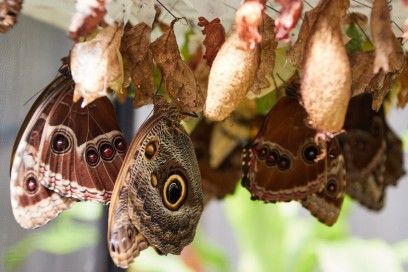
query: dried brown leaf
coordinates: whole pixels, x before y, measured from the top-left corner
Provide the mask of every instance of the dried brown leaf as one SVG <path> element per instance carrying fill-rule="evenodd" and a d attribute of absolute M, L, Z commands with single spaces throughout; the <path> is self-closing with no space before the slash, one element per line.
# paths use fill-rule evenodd
<path fill-rule="evenodd" d="M 81 37 L 85 37 L 91 34 L 96 28 L 99 24 L 103 18 L 107 11 L 106 6 L 108 1 L 104 0 L 90 0 L 88 1 L 77 1 L 75 6 L 76 8 L 76 12 L 72 18 L 71 23 L 69 29 L 69 37 L 75 41 L 78 41 Z"/>
<path fill-rule="evenodd" d="M 308 113 L 310 124 L 320 132 L 336 133 L 342 129 L 351 93 L 351 75 L 350 66 L 346 50 L 343 44 L 340 26 L 340 14 L 344 13 L 347 7 L 342 5 L 339 1 L 324 0 L 322 3 L 321 12 L 317 18 L 311 30 L 310 35 L 306 43 L 301 78 L 301 95 L 303 105 Z"/>
<path fill-rule="evenodd" d="M 135 97 L 133 103 L 134 107 L 138 108 L 147 104 L 152 104 L 155 93 L 154 82 L 154 67 L 152 54 L 149 48 L 150 42 L 150 38 L 152 29 L 144 23 L 139 23 L 133 27 L 127 26 L 122 38 L 121 51 L 123 57 L 124 73 L 124 87 L 129 84 L 130 78 L 135 90 Z"/>
<path fill-rule="evenodd" d="M 367 52 L 359 51 L 361 52 L 356 52 L 350 55 L 349 59 L 350 61 L 352 80 L 351 88 L 351 92 L 353 97 L 361 94 L 367 91 L 367 89 L 374 76 L 373 69 L 374 64 L 375 52 L 373 51 L 365 51 Z"/>
<path fill-rule="evenodd" d="M 0 3 L 0 33 L 2 33 L 6 32 L 11 28 L 12 28 L 17 21 L 17 17 L 20 12 L 21 8 L 22 8 L 23 0 L 2 0 Z"/>
<path fill-rule="evenodd" d="M 219 18 L 214 19 L 210 22 L 205 18 L 200 16 L 198 19 L 199 21 L 197 26 L 204 27 L 204 30 L 201 32 L 206 36 L 203 42 L 204 47 L 205 45 L 206 51 L 204 57 L 207 61 L 207 65 L 211 66 L 220 48 L 225 41 L 225 35 L 226 35 L 224 27 L 221 23 Z"/>
<path fill-rule="evenodd" d="M 397 106 L 400 108 L 404 108 L 405 106 L 408 102 L 408 65 L 405 65 L 400 77 L 397 82 L 398 82 L 399 88 L 398 97 L 398 101 Z"/>
<path fill-rule="evenodd" d="M 274 1 L 282 6 L 278 18 L 275 22 L 275 30 L 277 40 L 288 41 L 289 39 L 289 34 L 291 30 L 295 28 L 300 16 L 302 12 L 303 6 L 302 0 L 276 0 Z"/>
<path fill-rule="evenodd" d="M 197 52 L 193 55 L 189 62 L 189 66 L 192 70 L 194 74 L 196 81 L 199 86 L 204 98 L 204 100 L 207 96 L 208 83 L 210 68 L 207 64 L 207 62 L 203 57 L 202 48 L 201 46 L 197 48 Z"/>
<path fill-rule="evenodd" d="M 260 50 L 256 49 L 244 50 L 238 48 L 241 43 L 237 30 L 233 27 L 229 33 L 225 42 L 220 49 L 214 61 L 210 71 L 207 96 L 205 107 L 205 115 L 210 119 L 220 121 L 228 117 L 232 111 L 236 109 L 239 103 L 243 100 L 249 89 L 253 85 L 259 65 Z"/>
<path fill-rule="evenodd" d="M 274 20 L 265 14 L 261 28 L 262 40 L 259 45 L 260 49 L 260 60 L 259 67 L 257 71 L 256 78 L 252 87 L 250 90 L 256 94 L 260 94 L 261 90 L 268 88 L 272 85 L 271 84 L 267 77 L 272 75 L 274 67 L 275 61 L 275 50 L 278 44 L 277 40 L 275 39 L 274 28 Z"/>
<path fill-rule="evenodd" d="M 238 34 L 241 42 L 239 46 L 246 50 L 250 49 L 254 49 L 256 46 L 260 42 L 262 38 L 258 31 L 258 28 L 262 21 L 262 17 L 264 13 L 265 6 L 257 1 L 247 1 L 240 6 L 235 15 L 235 22 L 237 29 Z"/>
<path fill-rule="evenodd" d="M 396 38 L 392 31 L 390 13 L 388 8 L 388 4 L 387 0 L 374 0 L 371 13 L 371 20 L 370 24 L 371 28 L 371 32 L 376 54 L 374 66 L 374 73 L 377 73 L 381 68 L 385 72 L 394 72 L 400 68 L 400 55 L 395 51 L 394 42 Z"/>
<path fill-rule="evenodd" d="M 391 89 L 395 80 L 394 80 L 392 75 L 391 74 L 387 74 L 384 79 L 381 87 L 377 89 L 373 88 L 372 89 L 372 100 L 373 100 L 372 104 L 372 108 L 373 110 L 378 111 L 383 103 L 384 99 Z"/>
<path fill-rule="evenodd" d="M 360 27 L 363 28 L 367 28 L 368 24 L 368 18 L 365 14 L 358 12 L 348 12 L 342 19 L 342 24 L 346 25 L 350 25 L 352 23 L 356 24 Z"/>
<path fill-rule="evenodd" d="M 287 57 L 290 62 L 296 67 L 301 68 L 303 59 L 304 51 L 305 44 L 315 21 L 317 17 L 320 12 L 321 5 L 319 5 L 314 8 L 306 12 L 305 13 L 302 25 L 301 26 L 298 37 L 294 45 L 288 50 Z"/>
<path fill-rule="evenodd" d="M 398 74 L 399 70 L 395 73 L 386 73 L 382 70 L 375 74 L 374 74 L 373 70 L 375 57 L 375 51 L 368 51 L 366 52 L 356 52 L 350 55 L 350 64 L 352 68 L 352 85 L 351 89 L 352 93 L 352 96 L 356 96 L 365 92 L 369 92 L 372 94 L 373 100 L 372 104 L 373 110 L 378 110 L 382 104 L 385 97 L 389 92 L 396 75 Z"/>
<path fill-rule="evenodd" d="M 117 87 L 122 85 L 122 68 L 119 57 L 119 48 L 123 30 L 116 26 L 108 26 L 99 32 L 94 39 L 86 42 L 75 44 L 71 51 L 71 71 L 73 79 L 76 84 L 74 94 L 74 101 L 80 100 L 80 96 L 84 98 L 82 105 L 83 107 L 97 98 L 106 95 L 107 88 L 109 87 L 117 91 L 121 91 Z"/>
<path fill-rule="evenodd" d="M 176 104 L 181 111 L 188 112 L 195 112 L 197 113 L 202 111 L 204 100 L 202 93 L 196 81 L 193 73 L 186 63 L 181 58 L 173 28 L 175 21 L 173 21 L 169 30 L 152 43 L 151 43 L 150 48 L 154 59 L 161 72 L 163 82 L 169 95 L 173 98 Z"/>

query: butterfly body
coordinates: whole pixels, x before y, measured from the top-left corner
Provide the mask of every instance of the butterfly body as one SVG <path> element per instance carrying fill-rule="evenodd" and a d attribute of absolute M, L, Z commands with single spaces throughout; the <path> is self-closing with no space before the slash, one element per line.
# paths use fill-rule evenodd
<path fill-rule="evenodd" d="M 107 98 L 99 99 L 87 107 L 81 108 L 79 103 L 73 103 L 72 98 L 75 85 L 68 71 L 59 75 L 53 82 L 49 84 L 32 106 L 19 132 L 14 145 L 11 162 L 11 199 L 14 215 L 18 223 L 25 228 L 36 228 L 46 223 L 77 201 L 91 201 L 107 204 L 110 199 L 115 180 L 126 152 L 126 144 L 116 120 L 112 104 Z M 103 156 L 109 153 L 109 158 Z"/>
<path fill-rule="evenodd" d="M 115 186 L 109 214 L 108 242 L 111 255 L 116 264 L 121 267 L 127 267 L 139 253 L 150 244 L 159 254 L 179 254 L 184 247 L 192 241 L 203 207 L 203 198 L 200 180 L 200 173 L 192 144 L 188 134 L 180 123 L 181 116 L 174 107 L 169 105 L 163 97 L 157 97 L 155 103 L 154 115 L 141 127 L 132 142 Z"/>

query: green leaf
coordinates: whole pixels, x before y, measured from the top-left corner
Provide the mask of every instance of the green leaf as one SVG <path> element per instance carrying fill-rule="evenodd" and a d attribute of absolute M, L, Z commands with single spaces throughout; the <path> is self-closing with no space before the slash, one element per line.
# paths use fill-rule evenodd
<path fill-rule="evenodd" d="M 22 239 L 17 243 L 11 247 L 3 251 L 2 255 L 2 259 L 6 269 L 6 271 L 15 271 L 25 260 L 29 256 L 35 251 L 34 245 L 40 242 L 38 235 L 33 233 L 33 234 L 26 237 Z"/>
<path fill-rule="evenodd" d="M 277 100 L 277 93 L 274 91 L 258 99 L 256 99 L 257 107 L 257 113 L 263 115 L 267 115 L 272 107 L 276 104 Z"/>
<path fill-rule="evenodd" d="M 190 36 L 194 34 L 195 33 L 193 29 L 189 29 L 191 30 L 185 32 L 184 37 L 184 42 L 181 48 L 180 47 L 180 52 L 182 56 L 184 61 L 187 63 L 188 63 L 192 56 L 192 55 L 189 50 L 189 46 Z"/>
<path fill-rule="evenodd" d="M 236 237 L 239 237 L 238 241 L 241 257 L 238 266 L 240 271 L 281 271 L 283 254 L 282 250 L 277 250 L 283 243 L 281 235 L 283 231 L 282 217 L 275 205 L 266 205 L 257 201 L 250 201 L 250 197 L 249 192 L 238 186 L 234 196 L 227 197 L 225 200 L 226 213 L 236 234 Z M 268 241 L 267 244 L 262 241 Z"/>
<path fill-rule="evenodd" d="M 362 45 L 364 40 L 363 41 L 363 36 L 360 31 L 354 23 L 351 23 L 347 29 L 346 32 L 347 36 L 351 38 L 347 43 L 345 46 L 348 53 L 352 53 L 360 51 L 363 51 L 363 49 Z"/>
<path fill-rule="evenodd" d="M 49 229 L 45 232 L 41 233 L 41 243 L 35 246 L 40 250 L 50 253 L 55 254 L 66 254 L 74 252 L 79 250 L 82 248 L 98 244 L 99 237 L 99 233 L 97 227 L 90 226 L 76 222 L 72 220 L 58 220 L 55 224 L 51 225 Z"/>
<path fill-rule="evenodd" d="M 93 205 L 89 203 L 83 205 L 80 205 L 70 211 L 66 211 L 48 225 L 39 230 L 31 233 L 12 246 L 5 250 L 2 255 L 3 260 L 8 271 L 13 271 L 20 265 L 34 252 L 38 250 L 44 251 L 53 254 L 66 254 L 74 252 L 88 246 L 92 246 L 97 244 L 99 239 L 99 231 L 96 227 L 81 223 L 76 221 L 77 218 L 89 220 L 89 217 L 84 215 L 90 211 L 95 220 L 100 214 L 101 208 L 99 204 Z"/>
<path fill-rule="evenodd" d="M 70 217 L 81 220 L 86 221 L 94 221 L 100 219 L 102 215 L 103 210 L 103 206 L 101 204 L 89 202 L 77 202 L 68 210 L 63 213 L 61 213 L 60 217 L 64 218 L 65 217 Z"/>
<path fill-rule="evenodd" d="M 408 129 L 405 129 L 404 134 L 403 132 L 402 138 L 403 148 L 405 152 L 408 152 Z"/>

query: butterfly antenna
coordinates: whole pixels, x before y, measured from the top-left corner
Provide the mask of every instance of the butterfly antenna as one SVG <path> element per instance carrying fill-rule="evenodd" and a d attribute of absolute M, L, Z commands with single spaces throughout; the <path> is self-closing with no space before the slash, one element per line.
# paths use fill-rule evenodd
<path fill-rule="evenodd" d="M 167 7 L 158 0 L 155 0 L 172 16 L 173 17 L 175 18 L 173 19 L 180 19 L 180 17 L 176 17 Z M 174 4 L 176 5 L 178 2 L 178 1 Z"/>
<path fill-rule="evenodd" d="M 26 106 L 30 101 L 41 93 L 44 89 L 43 89 L 41 90 L 40 90 L 34 93 L 23 105 L 24 106 Z"/>
<path fill-rule="evenodd" d="M 371 9 L 372 7 L 364 3 L 357 0 L 351 0 L 354 2 L 359 4 L 363 6 Z"/>
<path fill-rule="evenodd" d="M 180 112 L 180 114 L 186 116 L 190 117 L 197 118 L 199 117 L 197 113 L 195 112 Z"/>
<path fill-rule="evenodd" d="M 223 3 L 224 5 L 236 11 L 239 9 L 237 8 L 236 8 L 226 3 Z"/>
<path fill-rule="evenodd" d="M 274 11 L 279 14 L 280 14 L 280 11 L 277 10 L 271 6 L 270 6 L 266 4 L 265 5 L 266 7 Z"/>

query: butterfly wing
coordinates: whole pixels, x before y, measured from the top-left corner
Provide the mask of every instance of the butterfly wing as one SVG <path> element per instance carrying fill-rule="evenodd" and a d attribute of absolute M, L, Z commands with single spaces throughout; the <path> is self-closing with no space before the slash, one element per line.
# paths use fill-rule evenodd
<path fill-rule="evenodd" d="M 346 193 L 358 201 L 369 209 L 378 210 L 382 208 L 384 204 L 385 189 L 386 185 L 384 179 L 385 165 L 387 157 L 386 128 L 384 113 L 382 109 L 378 112 L 371 110 L 371 103 L 372 99 L 369 93 L 354 97 L 350 101 L 344 126 L 346 133 L 338 136 L 340 141 L 345 158 L 347 173 L 347 180 Z"/>
<path fill-rule="evenodd" d="M 333 141 L 328 145 L 332 145 L 329 148 L 330 152 L 327 160 L 328 166 L 326 182 L 323 189 L 319 192 L 312 195 L 301 201 L 302 206 L 309 210 L 311 214 L 317 218 L 321 222 L 331 227 L 336 222 L 340 212 L 344 197 L 346 185 L 346 171 L 344 159 L 339 146 L 337 139 L 333 139 Z"/>
<path fill-rule="evenodd" d="M 243 167 L 244 175 L 241 183 L 251 192 L 253 198 L 263 200 L 267 202 L 301 200 L 312 194 L 320 191 L 324 187 L 326 169 L 324 160 L 318 160 L 319 155 L 326 151 L 316 145 L 314 139 L 316 131 L 306 126 L 303 122 L 307 116 L 306 112 L 299 104 L 297 98 L 287 97 L 282 97 L 271 110 L 265 120 L 264 124 L 255 140 L 243 150 Z"/>
<path fill-rule="evenodd" d="M 184 247 L 192 241 L 200 217 L 203 209 L 203 197 L 201 188 L 199 167 L 194 153 L 194 149 L 188 134 L 179 122 L 181 118 L 174 107 L 170 107 L 162 97 L 155 100 L 155 110 L 153 116 L 147 120 L 137 133 L 131 144 L 118 177 L 118 181 L 115 186 L 109 211 L 108 234 L 109 249 L 112 258 L 118 266 L 125 267 L 149 244 L 160 254 L 179 254 Z"/>
<path fill-rule="evenodd" d="M 40 146 L 40 163 L 39 168 L 41 183 L 48 188 L 54 190 L 64 196 L 77 198 L 82 201 L 92 201 L 107 204 L 110 200 L 116 178 L 122 164 L 126 151 L 126 144 L 117 122 L 112 104 L 108 99 L 104 97 L 96 100 L 82 109 L 80 101 L 72 104 L 74 84 L 72 84 L 67 92 L 62 93 L 57 99 L 56 103 L 57 107 L 53 107 L 48 117 Z"/>
<path fill-rule="evenodd" d="M 64 88 L 69 81 L 65 76 L 60 76 L 51 83 L 34 103 L 27 116 L 21 128 L 14 144 L 11 161 L 11 177 L 10 181 L 11 201 L 14 216 L 17 222 L 24 228 L 36 228 L 46 223 L 57 215 L 62 211 L 69 208 L 76 200 L 71 198 L 65 198 L 41 185 L 38 170 L 38 147 L 41 141 L 42 133 L 46 121 L 44 117 L 48 115 L 52 104 L 55 100 L 55 96 L 62 92 Z"/>
<path fill-rule="evenodd" d="M 385 168 L 384 179 L 386 185 L 397 185 L 398 180 L 405 175 L 403 156 L 403 152 L 402 141 L 398 137 L 392 130 L 388 125 L 386 129 L 387 156 L 385 164 Z"/>
<path fill-rule="evenodd" d="M 79 103 L 73 104 L 72 99 L 74 84 L 68 72 L 59 76 L 48 86 L 34 103 L 29 112 L 18 134 L 13 150 L 11 164 L 11 200 L 14 214 L 18 223 L 25 228 L 33 228 L 41 226 L 56 216 L 63 210 L 69 208 L 76 200 L 94 200 L 104 204 L 109 201 L 115 178 L 119 170 L 126 148 L 123 137 L 118 129 L 112 106 L 107 98 L 103 98 L 93 105 L 81 110 Z M 86 157 L 85 148 L 91 143 L 97 143 L 96 156 L 106 141 L 112 142 L 116 152 L 110 165 L 99 162 L 91 169 L 84 161 Z M 71 124 L 59 123 L 55 116 L 64 116 L 64 120 L 71 120 Z M 76 135 L 86 135 L 87 142 L 78 141 Z M 62 131 L 61 135 L 66 136 L 67 141 L 62 137 L 55 137 L 55 131 Z M 68 145 L 69 155 L 59 151 Z"/>

